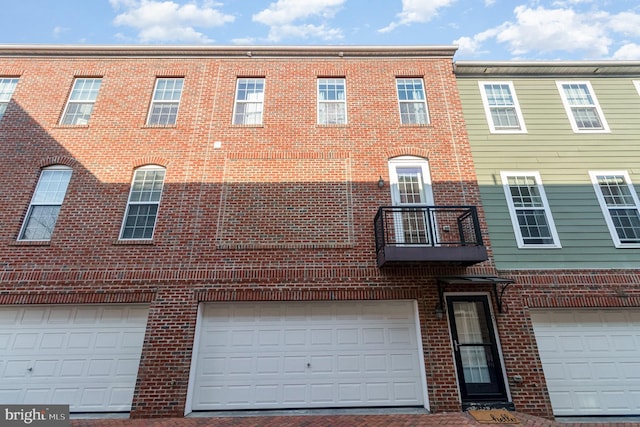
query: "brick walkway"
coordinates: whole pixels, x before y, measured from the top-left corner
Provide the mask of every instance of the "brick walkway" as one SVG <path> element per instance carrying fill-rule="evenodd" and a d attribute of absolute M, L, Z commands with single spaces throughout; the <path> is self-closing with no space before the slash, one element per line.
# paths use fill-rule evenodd
<path fill-rule="evenodd" d="M 179 418 L 159 419 L 79 419 L 70 421 L 73 427 L 223 427 L 371 427 L 446 427 L 490 426 L 486 424 L 481 424 L 477 422 L 469 415 L 465 413 L 439 414 L 348 415 L 307 415 L 244 417 Z M 561 423 L 518 413 L 513 414 L 520 420 L 520 424 L 493 424 L 498 427 L 627 427 L 640 427 L 640 423 Z"/>

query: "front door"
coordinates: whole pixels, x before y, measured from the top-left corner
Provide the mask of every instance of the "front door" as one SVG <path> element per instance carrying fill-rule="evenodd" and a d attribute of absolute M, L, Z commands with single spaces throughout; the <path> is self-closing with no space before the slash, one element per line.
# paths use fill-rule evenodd
<path fill-rule="evenodd" d="M 507 397 L 502 368 L 487 296 L 447 296 L 447 309 L 452 335 L 457 373 L 463 403 L 478 402 L 507 402 Z"/>

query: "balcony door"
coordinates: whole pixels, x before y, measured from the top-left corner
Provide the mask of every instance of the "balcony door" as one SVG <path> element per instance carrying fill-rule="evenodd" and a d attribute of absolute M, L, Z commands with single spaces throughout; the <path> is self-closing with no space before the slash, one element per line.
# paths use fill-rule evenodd
<path fill-rule="evenodd" d="M 451 331 L 458 379 L 463 404 L 473 402 L 507 402 L 507 397 L 505 383 L 495 330 L 491 315 L 487 296 L 481 295 L 467 295 L 463 296 L 447 296 L 447 309 Z"/>
<path fill-rule="evenodd" d="M 392 205 L 400 208 L 393 215 L 393 227 L 396 243 L 405 244 L 433 245 L 433 241 L 429 228 L 429 213 L 426 209 L 418 208 L 418 206 L 433 205 L 433 196 L 427 160 L 415 157 L 404 156 L 392 159 L 389 163 L 389 170 Z"/>

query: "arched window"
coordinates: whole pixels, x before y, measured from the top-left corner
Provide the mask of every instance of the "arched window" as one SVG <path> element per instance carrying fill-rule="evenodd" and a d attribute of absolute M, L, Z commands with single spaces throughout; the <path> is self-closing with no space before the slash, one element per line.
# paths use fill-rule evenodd
<path fill-rule="evenodd" d="M 49 167 L 43 169 L 41 173 L 26 216 L 20 232 L 18 240 L 31 241 L 46 241 L 50 240 L 63 202 L 72 173 L 72 169 L 65 166 L 57 165 Z"/>
<path fill-rule="evenodd" d="M 125 240 L 136 239 L 152 239 L 155 227 L 161 197 L 164 183 L 165 171 L 163 167 L 153 165 L 139 168 L 135 171 L 129 196 L 127 207 L 121 230 L 120 239 Z"/>

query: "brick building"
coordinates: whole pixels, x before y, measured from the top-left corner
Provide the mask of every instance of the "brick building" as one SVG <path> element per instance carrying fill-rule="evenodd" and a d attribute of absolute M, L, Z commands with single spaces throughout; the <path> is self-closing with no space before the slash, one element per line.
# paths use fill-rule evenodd
<path fill-rule="evenodd" d="M 522 304 L 510 301 L 508 314 L 501 309 L 511 278 L 496 275 L 453 68 L 454 47 L 152 47 L 0 46 L 0 148 L 2 157 L 0 207 L 0 346 L 8 357 L 0 359 L 0 400 L 4 403 L 70 403 L 72 412 L 130 412 L 131 417 L 180 416 L 195 411 L 291 408 L 418 406 L 434 412 L 457 411 L 476 403 L 509 406 L 537 415 L 550 415 L 550 405 L 533 335 L 527 325 Z"/>

